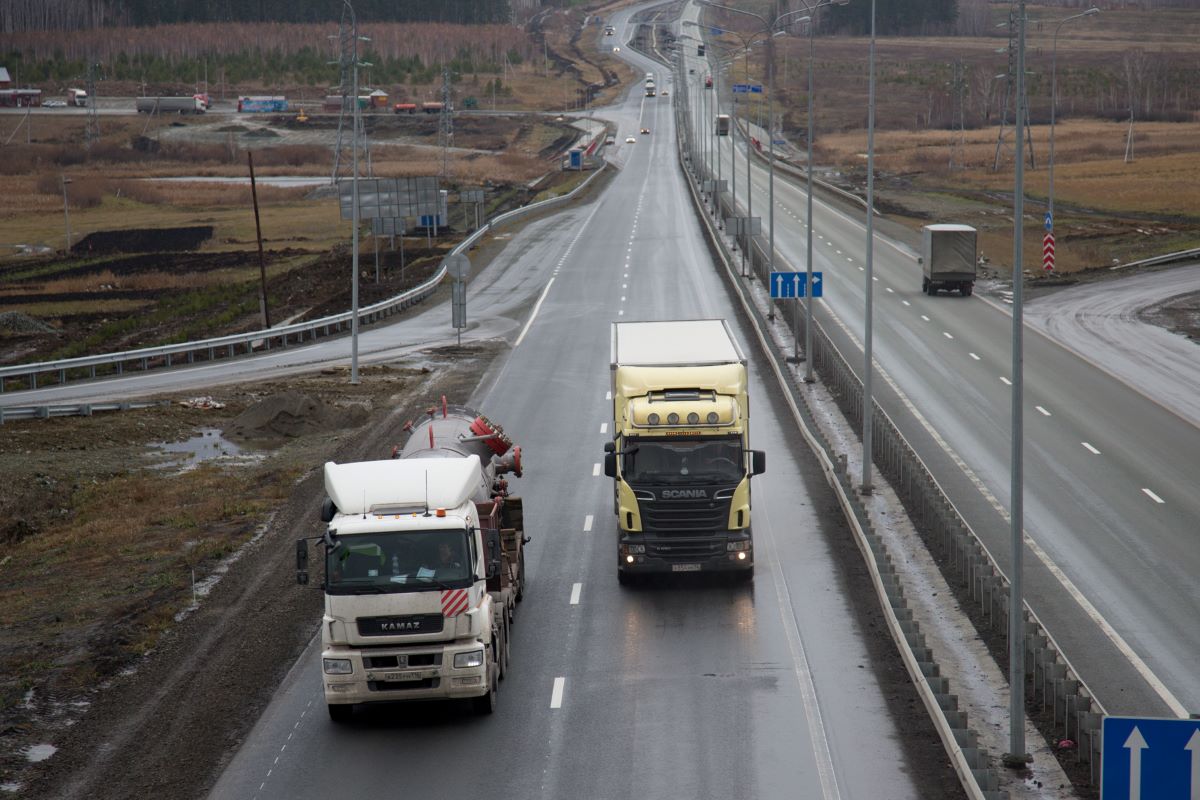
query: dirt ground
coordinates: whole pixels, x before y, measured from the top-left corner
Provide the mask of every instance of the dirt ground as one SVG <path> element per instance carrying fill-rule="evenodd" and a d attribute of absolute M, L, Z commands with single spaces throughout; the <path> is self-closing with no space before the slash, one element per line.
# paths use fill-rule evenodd
<path fill-rule="evenodd" d="M 344 370 L 226 389 L 212 398 L 224 408 L 168 407 L 94 417 L 10 423 L 0 428 L 0 468 L 9 484 L 3 502 L 5 557 L 1 563 L 0 694 L 5 722 L 0 730 L 0 782 L 28 797 L 191 797 L 202 793 L 220 764 L 246 733 L 287 669 L 312 635 L 319 612 L 320 593 L 295 586 L 292 539 L 318 532 L 322 462 L 388 458 L 391 446 L 403 442 L 402 425 L 442 396 L 463 402 L 500 349 L 493 344 L 427 352 L 420 366 L 402 364 L 364 368 L 360 386 L 351 387 Z M 147 523 L 104 529 L 88 510 L 97 501 L 124 506 L 136 521 L 139 506 L 158 509 Z M 200 463 L 166 459 L 155 444 L 198 437 L 200 452 L 221 453 Z M 207 516 L 179 494 L 185 485 L 190 492 L 220 496 L 219 509 Z M 52 744 L 59 752 L 36 763 L 39 745 Z M 197 605 L 192 600 L 192 569 L 202 594 Z"/>

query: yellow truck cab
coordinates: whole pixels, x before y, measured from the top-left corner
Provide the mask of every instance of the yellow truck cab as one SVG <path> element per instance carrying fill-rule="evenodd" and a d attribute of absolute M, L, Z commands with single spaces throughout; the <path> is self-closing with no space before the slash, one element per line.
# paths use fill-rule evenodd
<path fill-rule="evenodd" d="M 618 519 L 618 579 L 624 584 L 636 573 L 730 571 L 751 578 L 754 562 L 752 535 L 750 478 L 765 471 L 765 452 L 749 450 L 749 407 L 745 359 L 725 320 L 681 320 L 677 321 L 613 323 L 611 347 L 613 441 L 605 444 L 604 473 L 615 480 L 614 504 Z"/>

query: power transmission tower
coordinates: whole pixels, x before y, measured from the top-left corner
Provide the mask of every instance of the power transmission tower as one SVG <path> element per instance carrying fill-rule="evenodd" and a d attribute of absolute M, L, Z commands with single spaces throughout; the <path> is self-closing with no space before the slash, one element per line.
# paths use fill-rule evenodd
<path fill-rule="evenodd" d="M 453 145 L 453 129 L 451 103 L 450 73 L 448 68 L 443 68 L 443 79 L 441 91 L 441 107 L 439 119 L 439 144 L 442 154 L 441 178 L 443 183 L 448 182 L 449 176 L 448 160 L 449 156 L 449 150 Z"/>
<path fill-rule="evenodd" d="M 91 143 L 100 137 L 100 131 L 98 118 L 96 86 L 96 63 L 89 58 L 86 75 L 85 89 L 87 98 L 87 109 L 84 140 L 85 140 L 85 147 L 90 147 Z"/>
<path fill-rule="evenodd" d="M 1005 98 L 1000 110 L 1000 127 L 996 146 L 993 171 L 999 171 L 1002 154 L 1013 146 L 1005 142 L 1008 117 L 1011 105 L 1014 118 L 1016 114 L 1016 102 L 1021 102 L 1024 108 L 1026 145 L 1028 149 L 1029 163 L 1031 169 L 1036 167 L 1029 120 L 1029 109 L 1027 88 L 1022 98 L 1016 98 L 1017 63 L 1017 28 L 1018 14 L 1016 1 L 1011 5 L 1008 20 L 1009 39 L 1007 51 L 1008 65 L 1005 86 Z"/>
<path fill-rule="evenodd" d="M 340 79 L 338 91 L 341 100 L 335 145 L 331 183 L 335 185 L 342 176 L 371 175 L 371 162 L 369 148 L 360 111 L 358 95 L 358 67 L 370 65 L 358 59 L 358 43 L 370 39 L 358 36 L 356 20 L 348 8 L 343 8 L 338 37 L 339 57 L 337 63 L 340 68 Z"/>
<path fill-rule="evenodd" d="M 955 119 L 958 129 L 958 135 L 952 140 L 949 164 L 949 170 L 965 168 L 965 124 L 964 95 L 966 87 L 964 68 L 961 60 L 956 60 L 953 65 L 953 75 L 951 86 L 955 99 Z"/>

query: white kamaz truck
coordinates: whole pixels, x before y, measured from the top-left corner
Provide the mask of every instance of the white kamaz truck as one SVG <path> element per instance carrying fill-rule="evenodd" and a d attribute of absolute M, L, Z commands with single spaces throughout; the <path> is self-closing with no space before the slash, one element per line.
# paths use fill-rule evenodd
<path fill-rule="evenodd" d="M 521 476 L 520 452 L 499 427 L 469 408 L 447 406 L 445 399 L 411 430 L 408 442 L 389 460 L 325 465 L 326 499 L 321 516 L 329 527 L 320 539 L 324 556 L 324 605 L 321 664 L 324 692 L 330 716 L 335 722 L 349 722 L 356 704 L 417 700 L 464 699 L 481 715 L 495 710 L 497 684 L 508 668 L 510 624 L 524 589 L 524 532 L 521 500 L 508 495 L 505 473 Z M 297 541 L 297 581 L 308 584 L 308 538 Z"/>

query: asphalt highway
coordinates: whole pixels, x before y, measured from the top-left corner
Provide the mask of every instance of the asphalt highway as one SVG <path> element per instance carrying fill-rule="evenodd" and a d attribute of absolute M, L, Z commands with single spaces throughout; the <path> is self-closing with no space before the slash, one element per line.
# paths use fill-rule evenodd
<path fill-rule="evenodd" d="M 622 589 L 617 585 L 610 481 L 599 474 L 603 443 L 610 438 L 609 326 L 612 321 L 737 316 L 699 234 L 676 163 L 669 101 L 642 98 L 637 88 L 609 115 L 621 123 L 620 139 L 645 124 L 653 132 L 623 150 L 624 168 L 601 198 L 586 206 L 520 232 L 494 265 L 518 291 L 524 281 L 541 289 L 517 328 L 504 333 L 514 347 L 470 400 L 501 424 L 524 449 L 528 473 L 516 485 L 526 504 L 529 588 L 514 626 L 513 669 L 501 687 L 499 712 L 485 720 L 443 705 L 364 708 L 351 726 L 334 726 L 324 713 L 317 641 L 300 659 L 210 795 L 215 798 L 274 798 L 383 795 L 462 797 L 479 792 L 495 797 L 924 798 L 903 753 L 904 731 L 896 728 L 867 658 L 863 637 L 880 635 L 860 628 L 832 561 L 829 538 L 846 535 L 823 478 L 788 425 L 786 410 L 757 368 L 752 368 L 752 446 L 768 450 L 768 472 L 755 482 L 756 577 L 751 587 L 693 580 Z"/>
<path fill-rule="evenodd" d="M 1151 378 L 1126 384 L 1120 371 L 1107 369 L 1031 329 L 1024 336 L 1025 504 L 1027 587 L 1029 602 L 1110 714 L 1182 715 L 1200 708 L 1200 686 L 1194 665 L 1200 653 L 1200 594 L 1194 577 L 1200 573 L 1200 498 L 1194 488 L 1200 469 L 1200 428 L 1168 409 L 1178 382 Z M 1011 314 L 1006 304 L 977 296 L 924 296 L 915 252 L 906 243 L 881 236 L 877 224 L 874 260 L 874 343 L 880 399 L 1001 566 L 1009 569 Z M 824 297 L 815 315 L 861 372 L 865 295 L 865 213 L 815 199 L 814 269 L 824 273 Z M 804 271 L 806 262 L 806 198 L 803 187 L 775 173 L 776 246 L 791 269 Z M 754 211 L 767 229 L 768 187 L 765 167 L 753 158 Z M 1139 337 L 1121 344 L 1127 361 L 1156 362 L 1155 337 Z M 694 96 L 708 67 L 691 46 L 684 51 Z M 738 200 L 745 207 L 745 143 L 737 138 Z M 731 180 L 731 136 L 721 143 L 723 179 Z M 1052 298 L 1045 299 L 1042 314 L 1063 323 Z M 701 105 L 692 105 L 698 126 Z"/>

